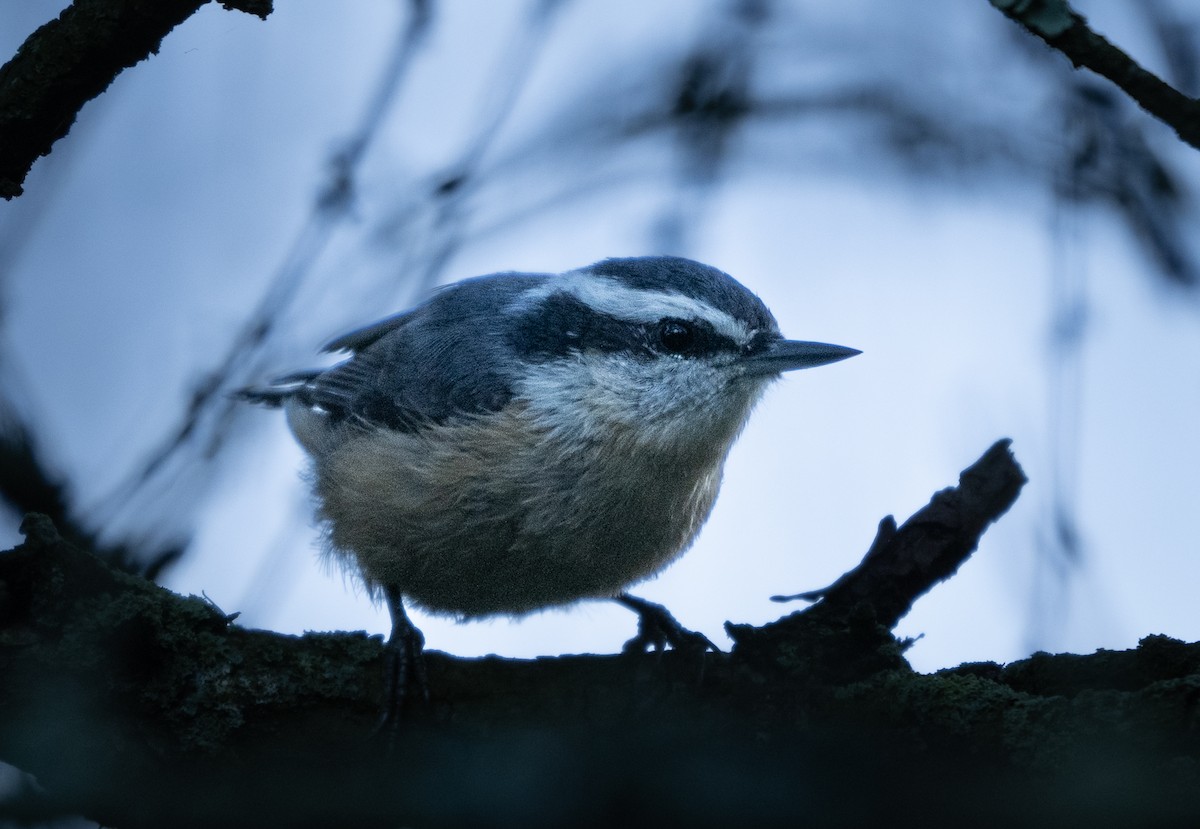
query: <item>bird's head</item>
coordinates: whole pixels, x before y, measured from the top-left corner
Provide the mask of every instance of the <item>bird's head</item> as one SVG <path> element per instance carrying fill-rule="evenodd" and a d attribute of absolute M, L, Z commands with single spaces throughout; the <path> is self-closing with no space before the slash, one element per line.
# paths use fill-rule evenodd
<path fill-rule="evenodd" d="M 615 430 L 647 449 L 697 443 L 728 447 L 764 389 L 784 372 L 832 363 L 861 353 L 842 346 L 785 339 L 773 315 L 760 299 L 725 272 L 688 259 L 660 256 L 604 260 L 588 267 L 536 281 L 512 299 L 506 312 L 507 342 L 519 367 L 513 381 L 517 395 L 558 431 L 577 434 L 582 439 L 603 439 Z"/>

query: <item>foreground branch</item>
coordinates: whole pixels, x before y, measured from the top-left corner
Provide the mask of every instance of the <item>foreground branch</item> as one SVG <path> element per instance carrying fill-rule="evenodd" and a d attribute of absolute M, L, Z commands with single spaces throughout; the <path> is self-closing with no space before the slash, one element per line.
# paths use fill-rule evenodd
<path fill-rule="evenodd" d="M 880 625 L 965 558 L 988 522 L 1007 507 L 1023 479 L 1003 442 L 894 534 L 885 532 L 861 565 L 825 592 L 817 605 L 764 628 L 737 627 L 734 653 L 557 657 L 537 660 L 460 659 L 433 652 L 428 663 L 433 700 L 402 723 L 393 754 L 385 756 L 373 731 L 382 697 L 381 640 L 358 633 L 289 636 L 243 629 L 209 602 L 180 596 L 118 571 L 63 541 L 44 517 L 26 519 L 26 543 L 0 558 L 0 758 L 36 775 L 54 811 L 74 811 L 119 829 L 162 826 L 637 825 L 795 825 L 799 816 L 813 823 L 873 824 L 898 814 L 921 814 L 927 821 L 985 814 L 989 823 L 1041 824 L 1078 816 L 1075 792 L 1087 792 L 1090 812 L 1149 821 L 1183 814 L 1200 780 L 1200 735 L 1188 725 L 1197 718 L 1200 647 L 1149 636 L 1136 651 L 1087 657 L 1038 657 L 1006 667 L 982 663 L 931 676 L 914 674 L 902 657 L 903 647 Z M 1097 762 L 1126 785 L 1094 790 Z M 894 591 L 886 573 L 907 586 Z"/>
<path fill-rule="evenodd" d="M 1174 129 L 1180 139 L 1200 150 L 1200 101 L 1183 94 L 1138 64 L 1126 53 L 1090 28 L 1085 18 L 1074 11 L 1066 0 L 991 0 L 992 4 L 1029 31 L 1066 56 L 1076 68 L 1085 67 L 1111 81 L 1145 110 Z"/>
<path fill-rule="evenodd" d="M 76 0 L 59 17 L 34 31 L 9 62 L 0 68 L 0 197 L 11 199 L 23 193 L 22 183 L 37 158 L 50 152 L 54 142 L 66 135 L 84 104 L 101 94 L 121 71 L 156 53 L 163 38 L 209 0 Z M 265 17 L 271 10 L 272 0 L 223 0 L 221 5 Z"/>
<path fill-rule="evenodd" d="M 822 601 L 809 615 L 847 618 L 857 604 L 869 600 L 879 624 L 891 630 L 909 610 L 918 597 L 952 575 L 974 551 L 984 530 L 1010 509 L 1027 479 L 1010 452 L 1011 440 L 997 441 L 980 459 L 960 474 L 960 485 L 937 493 L 928 505 L 913 515 L 898 531 L 894 517 L 886 516 L 880 523 L 876 537 L 863 561 L 828 588 L 790 596 L 772 597 L 776 602 L 797 599 Z"/>
<path fill-rule="evenodd" d="M 726 623 L 726 630 L 737 645 L 734 653 L 756 664 L 787 664 L 791 670 L 837 682 L 851 682 L 904 664 L 901 654 L 910 643 L 898 643 L 890 632 L 918 598 L 954 573 L 976 549 L 982 533 L 1011 507 L 1027 479 L 1010 451 L 1010 439 L 999 440 L 960 475 L 959 485 L 936 493 L 928 504 L 897 529 L 893 516 L 886 516 L 879 524 L 877 535 L 861 563 L 827 588 L 793 595 L 772 597 L 774 601 L 807 600 L 818 604 L 761 628 Z"/>

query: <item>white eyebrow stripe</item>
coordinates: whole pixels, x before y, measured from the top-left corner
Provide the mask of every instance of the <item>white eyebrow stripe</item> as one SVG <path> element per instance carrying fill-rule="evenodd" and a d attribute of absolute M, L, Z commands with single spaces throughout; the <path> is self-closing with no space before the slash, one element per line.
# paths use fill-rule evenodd
<path fill-rule="evenodd" d="M 730 315 L 696 299 L 675 293 L 631 289 L 625 286 L 618 280 L 582 271 L 571 271 L 554 278 L 521 296 L 516 306 L 523 309 L 557 292 L 568 293 L 596 311 L 628 322 L 647 323 L 670 317 L 685 319 L 701 319 L 709 322 L 718 333 L 741 345 L 749 341 L 755 335 L 744 324 Z"/>

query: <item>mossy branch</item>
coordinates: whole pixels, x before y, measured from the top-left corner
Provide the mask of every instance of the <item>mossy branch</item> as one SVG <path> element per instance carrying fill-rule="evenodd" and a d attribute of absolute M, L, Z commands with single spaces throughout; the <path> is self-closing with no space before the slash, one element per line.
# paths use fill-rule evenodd
<path fill-rule="evenodd" d="M 976 536 L 955 543 L 965 559 L 988 521 L 961 521 L 967 491 L 1015 491 L 1014 463 L 1005 444 L 985 454 L 988 484 L 966 472 L 958 489 L 936 495 L 908 541 L 877 544 L 851 580 L 826 591 L 822 602 L 771 627 L 742 628 L 733 654 L 706 654 L 702 681 L 694 654 L 575 656 L 532 660 L 428 658 L 433 701 L 403 722 L 391 754 L 374 732 L 382 695 L 381 640 L 362 633 L 284 635 L 244 629 L 206 600 L 182 597 L 114 569 L 61 539 L 47 518 L 29 516 L 24 545 L 0 557 L 0 758 L 38 776 L 42 812 L 76 812 L 120 829 L 155 826 L 638 825 L 794 825 L 799 815 L 812 822 L 876 823 L 890 815 L 920 812 L 927 820 L 985 814 L 990 822 L 1024 823 L 1074 817 L 1072 792 L 1087 790 L 1091 807 L 1114 819 L 1176 817 L 1188 804 L 1179 793 L 1196 791 L 1200 738 L 1194 727 L 1200 695 L 1200 647 L 1151 636 L 1136 651 L 1081 657 L 1039 657 L 1006 667 L 982 663 L 931 676 L 914 674 L 879 619 L 895 616 L 899 605 L 886 595 L 877 613 L 869 590 L 844 603 L 835 598 L 875 567 L 889 568 L 910 586 L 946 576 L 946 535 L 936 527 L 974 525 Z M 942 560 L 917 580 L 883 554 L 889 548 L 914 562 Z M 1128 786 L 1091 791 L 1100 745 L 1106 773 L 1120 775 Z M 820 621 L 801 631 L 793 621 L 811 614 Z"/>

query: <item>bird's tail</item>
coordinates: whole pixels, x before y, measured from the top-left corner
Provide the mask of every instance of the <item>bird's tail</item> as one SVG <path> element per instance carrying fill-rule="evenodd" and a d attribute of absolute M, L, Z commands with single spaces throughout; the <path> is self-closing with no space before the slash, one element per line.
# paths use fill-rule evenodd
<path fill-rule="evenodd" d="M 267 386 L 250 386 L 239 389 L 232 393 L 233 398 L 273 408 L 281 408 L 286 401 L 302 389 L 306 383 L 321 374 L 323 370 L 307 370 L 293 373 L 273 379 Z"/>

